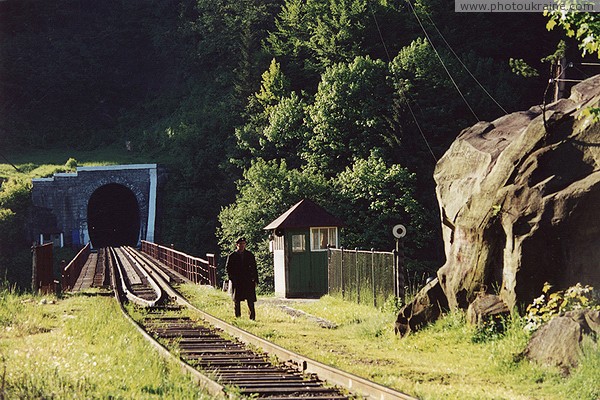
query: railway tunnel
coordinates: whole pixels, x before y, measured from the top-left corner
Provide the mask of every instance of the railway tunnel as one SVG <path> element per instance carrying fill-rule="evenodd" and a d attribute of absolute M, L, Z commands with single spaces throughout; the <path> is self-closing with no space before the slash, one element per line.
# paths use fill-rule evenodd
<path fill-rule="evenodd" d="M 166 170 L 156 164 L 127 164 L 125 165 L 93 166 L 77 167 L 75 172 L 57 173 L 50 177 L 32 179 L 32 217 L 28 229 L 31 240 L 38 243 L 46 243 L 56 237 L 60 237 L 60 243 L 54 244 L 80 248 L 90 242 L 93 248 L 124 245 L 138 246 L 141 240 L 154 241 L 158 185 L 166 180 Z"/>
<path fill-rule="evenodd" d="M 125 186 L 113 183 L 102 186 L 92 193 L 87 206 L 87 217 L 89 233 L 93 247 L 100 248 L 98 247 L 129 245 L 134 246 L 137 244 L 140 233 L 140 208 L 133 192 Z"/>

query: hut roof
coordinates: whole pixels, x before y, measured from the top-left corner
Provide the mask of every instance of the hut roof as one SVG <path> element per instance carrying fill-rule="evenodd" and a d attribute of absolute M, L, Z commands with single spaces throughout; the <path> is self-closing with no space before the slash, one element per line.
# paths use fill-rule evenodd
<path fill-rule="evenodd" d="M 297 228 L 320 227 L 339 227 L 344 226 L 343 222 L 339 219 L 331 214 L 321 206 L 308 199 L 304 199 L 294 205 L 284 213 L 265 227 L 263 228 L 266 230 L 282 228 Z"/>

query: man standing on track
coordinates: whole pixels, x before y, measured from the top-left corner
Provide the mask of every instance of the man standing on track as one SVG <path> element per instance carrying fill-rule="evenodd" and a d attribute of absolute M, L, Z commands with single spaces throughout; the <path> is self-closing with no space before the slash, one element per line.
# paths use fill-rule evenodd
<path fill-rule="evenodd" d="M 255 257 L 250 251 L 246 250 L 246 241 L 243 237 L 236 240 L 236 250 L 229 255 L 226 264 L 226 269 L 232 288 L 232 296 L 234 303 L 235 317 L 241 317 L 241 301 L 247 300 L 249 311 L 249 317 L 252 321 L 256 318 L 255 311 L 256 294 L 255 289 L 258 282 L 258 275 Z"/>

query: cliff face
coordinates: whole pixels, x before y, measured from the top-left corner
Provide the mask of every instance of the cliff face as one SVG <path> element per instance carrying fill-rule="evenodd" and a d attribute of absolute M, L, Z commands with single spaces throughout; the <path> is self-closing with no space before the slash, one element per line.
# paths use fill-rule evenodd
<path fill-rule="evenodd" d="M 540 107 L 507 115 L 490 123 L 481 122 L 463 131 L 437 165 L 434 175 L 437 195 L 441 210 L 446 262 L 438 272 L 438 280 L 451 308 L 466 308 L 480 291 L 494 292 L 499 289 L 501 298 L 509 307 L 529 302 L 540 294 L 543 283 L 547 281 L 559 288 L 567 287 L 579 282 L 600 288 L 600 123 L 593 122 L 591 117 L 581 117 L 583 109 L 600 104 L 600 75 L 574 86 L 570 99 L 563 99 L 546 107 L 545 121 Z"/>

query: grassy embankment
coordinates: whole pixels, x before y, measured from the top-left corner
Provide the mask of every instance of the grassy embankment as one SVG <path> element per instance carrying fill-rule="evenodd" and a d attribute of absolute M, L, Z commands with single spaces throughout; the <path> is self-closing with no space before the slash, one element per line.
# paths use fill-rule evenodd
<path fill-rule="evenodd" d="M 117 304 L 113 297 L 101 295 L 97 292 L 90 292 L 86 295 L 68 296 L 62 299 L 16 294 L 0 290 L 0 399 L 210 399 L 174 362 L 166 361 L 146 342 L 126 319 L 122 318 Z"/>
<path fill-rule="evenodd" d="M 600 394 L 597 383 L 600 369 L 600 353 L 596 351 L 587 354 L 582 365 L 568 378 L 561 377 L 558 370 L 537 366 L 525 361 L 516 361 L 516 356 L 524 346 L 526 338 L 518 322 L 513 322 L 506 335 L 481 338 L 474 329 L 466 325 L 462 313 L 450 314 L 437 323 L 417 334 L 401 339 L 394 335 L 392 329 L 395 313 L 357 305 L 326 296 L 317 301 L 294 303 L 293 307 L 338 324 L 336 329 L 324 329 L 307 318 L 289 316 L 270 297 L 261 297 L 257 309 L 258 321 L 251 321 L 245 317 L 234 321 L 230 299 L 226 293 L 211 288 L 189 285 L 184 288 L 185 293 L 201 308 L 222 319 L 299 353 L 424 399 L 597 399 Z M 91 292 L 43 302 L 41 297 L 13 294 L 4 289 L 0 294 L 0 391 L 6 398 L 120 398 L 129 399 L 170 398 L 174 399 L 208 398 L 174 363 L 163 360 L 137 333 L 121 315 L 114 298 Z"/>
<path fill-rule="evenodd" d="M 205 287 L 187 286 L 184 292 L 199 308 L 255 334 L 301 354 L 423 399 L 598 399 L 600 395 L 598 383 L 600 375 L 600 350 L 592 351 L 587 354 L 580 368 L 567 378 L 562 377 L 557 369 L 538 366 L 519 359 L 518 355 L 526 345 L 527 337 L 519 320 L 510 322 L 506 335 L 484 334 L 465 324 L 463 312 L 452 313 L 427 329 L 406 338 L 399 338 L 392 332 L 396 314 L 393 310 L 385 311 L 354 304 L 326 296 L 315 302 L 297 302 L 293 307 L 336 323 L 337 329 L 325 329 L 308 319 L 291 317 L 267 298 L 257 306 L 257 322 L 244 318 L 234 320 L 231 301 L 225 293 Z"/>
<path fill-rule="evenodd" d="M 73 158 L 78 161 L 78 166 L 95 166 L 125 164 L 150 163 L 158 163 L 166 161 L 160 154 L 150 155 L 126 151 L 125 146 L 121 147 L 112 146 L 92 151 L 93 150 L 79 150 L 57 149 L 35 150 L 17 151 L 3 154 L 9 161 L 19 169 L 17 172 L 5 159 L 0 159 L 0 179 L 13 178 L 20 178 L 27 179 L 50 176 L 55 172 L 61 170 L 69 159 Z"/>

